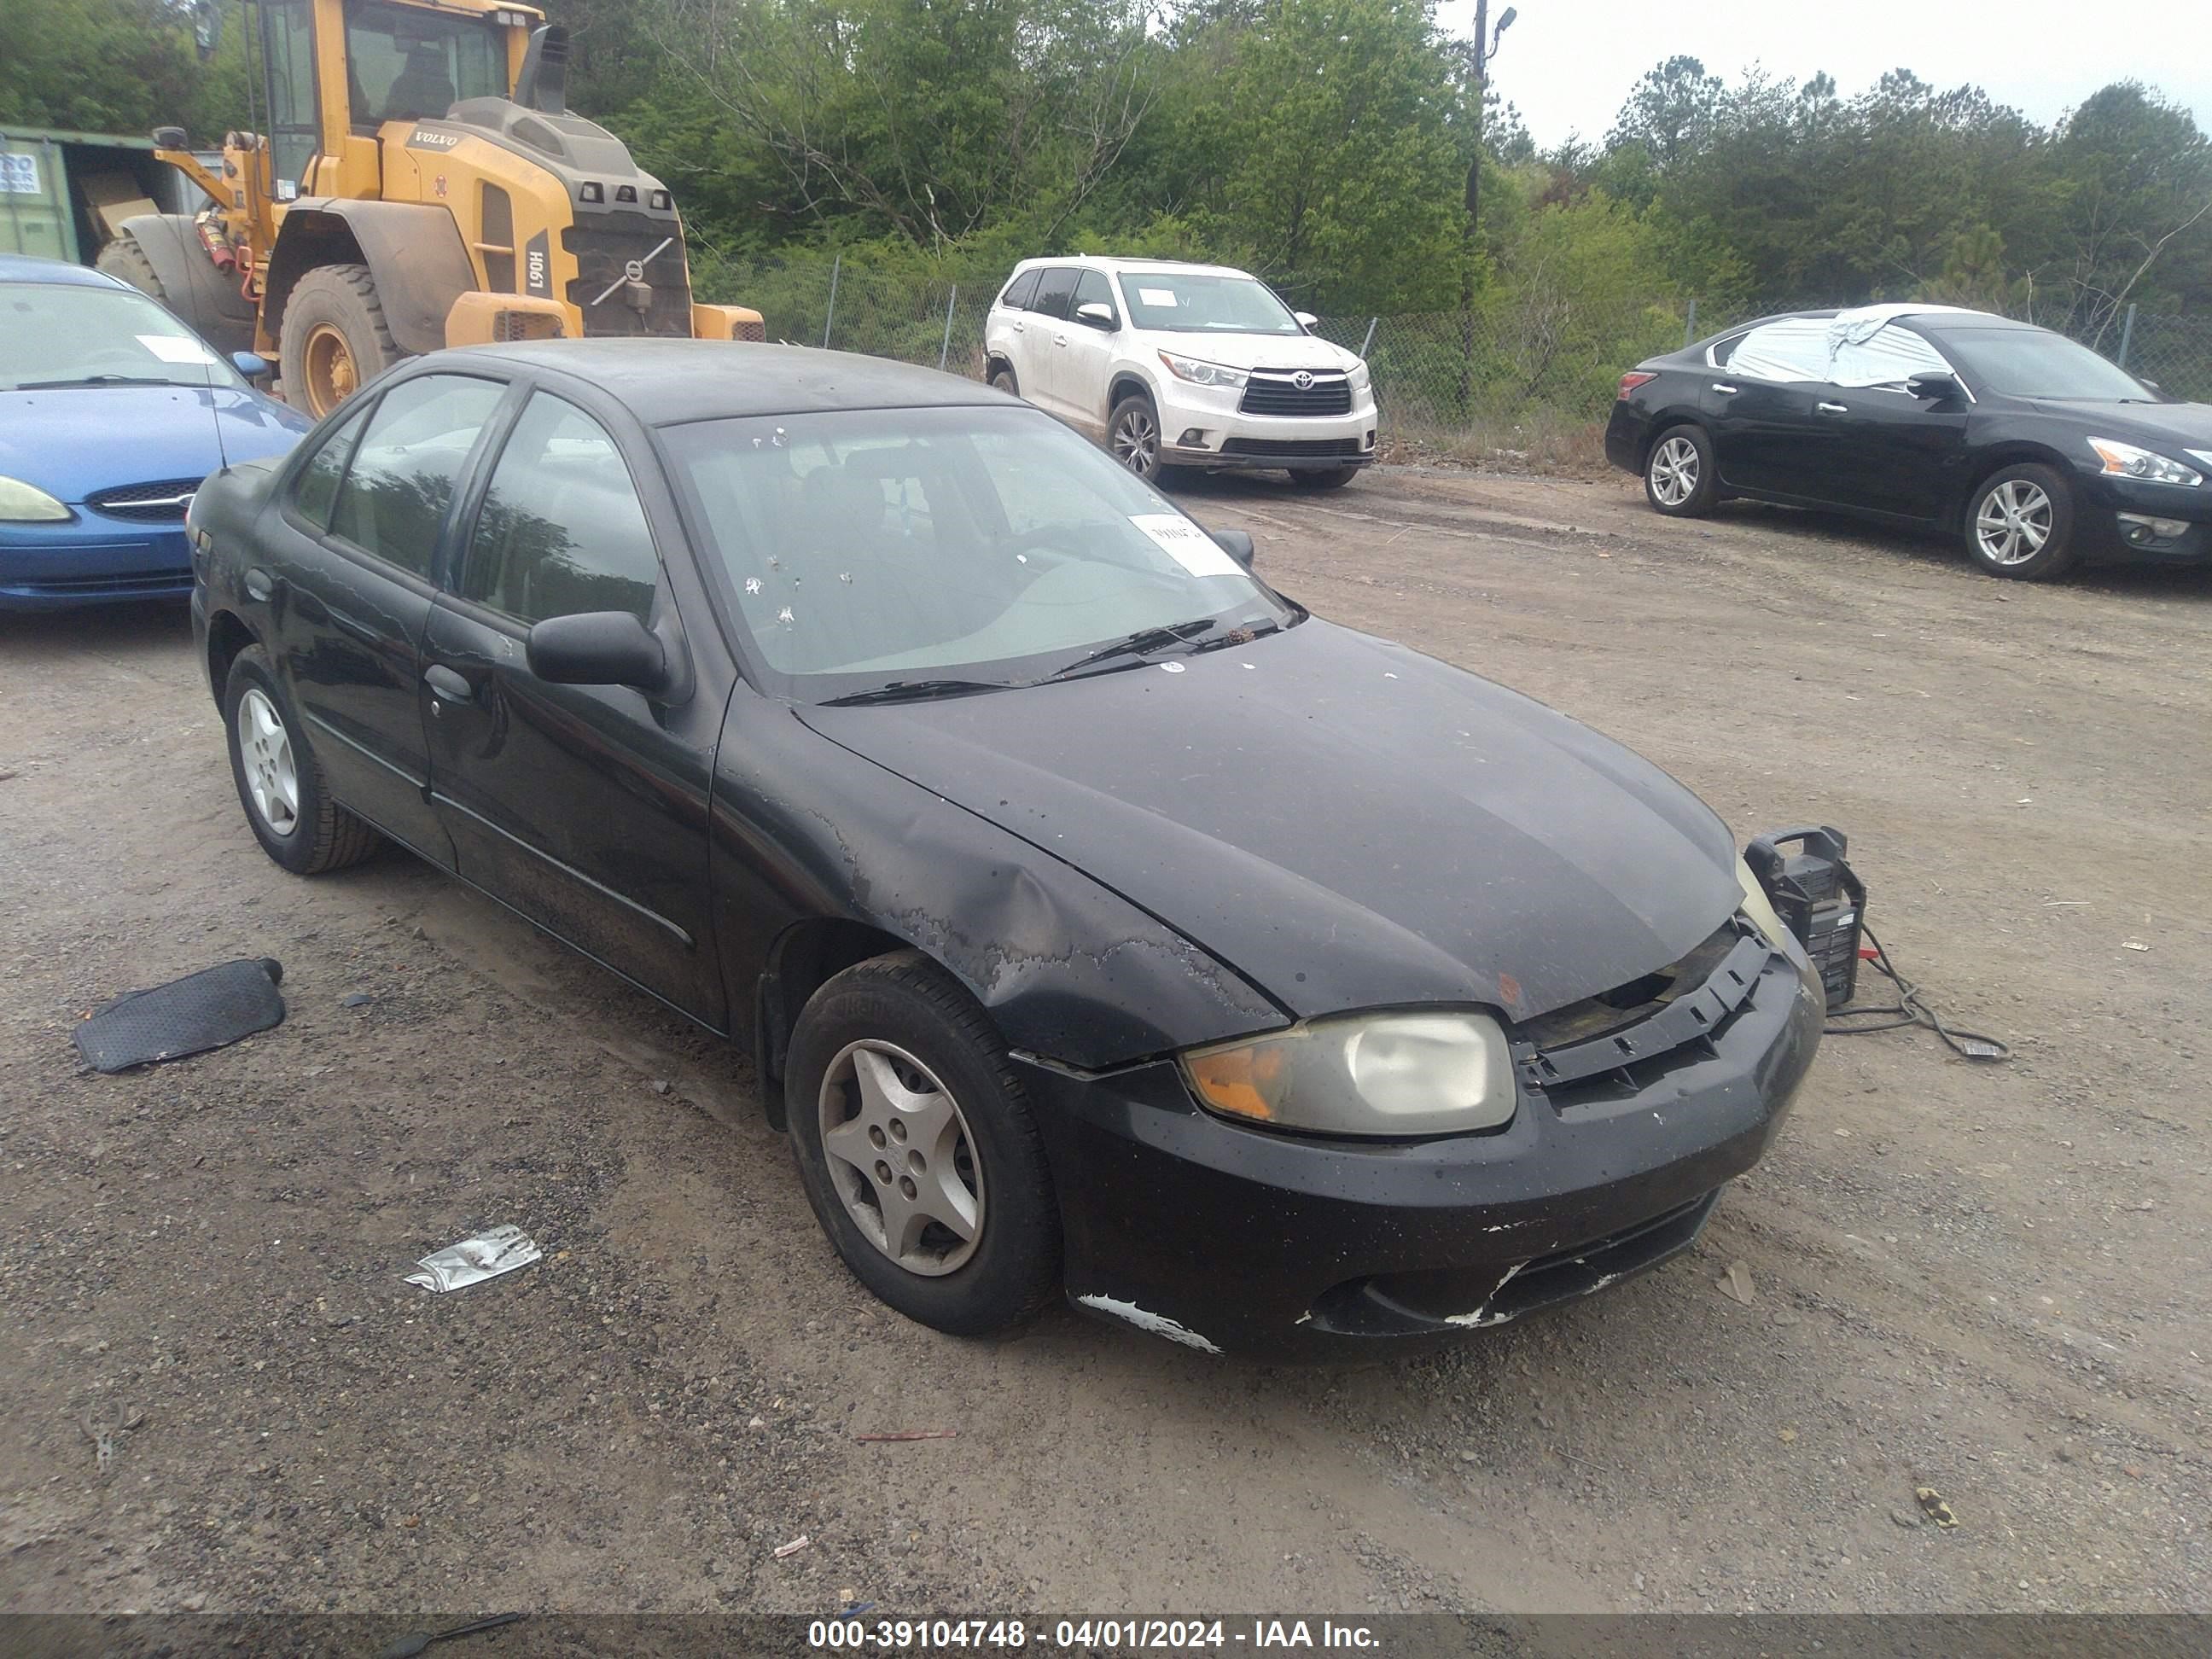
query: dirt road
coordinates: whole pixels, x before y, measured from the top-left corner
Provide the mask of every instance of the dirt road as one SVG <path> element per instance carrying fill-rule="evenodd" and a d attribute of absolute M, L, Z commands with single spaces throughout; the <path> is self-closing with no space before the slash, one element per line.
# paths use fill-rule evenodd
<path fill-rule="evenodd" d="M 1193 488 L 1198 517 L 1257 532 L 1263 571 L 1313 608 L 1510 683 L 1631 743 L 1693 786 L 1741 832 L 1814 820 L 1846 828 L 1881 936 L 1943 1012 L 2014 1045 L 2009 1066 L 1970 1066 L 1920 1033 L 1832 1040 L 1774 1156 L 1727 1197 L 1698 1252 L 1614 1291 L 1410 1366 L 1328 1373 L 1247 1370 L 1058 1313 L 1013 1343 L 976 1346 L 904 1324 L 859 1291 L 820 1238 L 743 1064 L 651 1003 L 403 855 L 313 883 L 276 871 L 245 830 L 182 618 L 157 611 L 0 622 L 0 1608 L 834 1610 L 848 1595 L 893 1609 L 2168 1609 L 2210 1607 L 2205 1065 L 2212 1057 L 2212 881 L 2203 854 L 2212 792 L 2211 579 L 2110 574 L 2049 590 L 1990 581 L 1946 548 L 1754 507 L 1687 526 L 1649 515 L 1626 483 L 1398 474 L 1319 499 L 1261 484 Z M 288 1022 L 224 1052 L 119 1079 L 78 1073 L 69 1028 L 106 997 L 231 957 L 281 957 Z M 424 1249 L 509 1220 L 544 1243 L 543 1263 L 442 1299 L 399 1282 Z M 141 1413 L 102 1470 L 84 1428 Z M 1739 1258 L 1752 1275 L 1748 1306 L 1714 1283 Z M 1955 1530 L 1924 1521 L 1918 1486 L 1948 1502 Z M 953 1437 L 877 1444 L 856 1433 L 927 1429 Z"/>

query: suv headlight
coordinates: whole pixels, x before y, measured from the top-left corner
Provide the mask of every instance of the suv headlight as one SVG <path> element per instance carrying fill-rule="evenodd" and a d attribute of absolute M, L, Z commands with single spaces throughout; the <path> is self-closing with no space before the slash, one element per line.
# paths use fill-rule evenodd
<path fill-rule="evenodd" d="M 1370 372 L 1368 364 L 1363 360 L 1357 362 L 1348 372 L 1348 381 L 1351 388 L 1354 392 L 1365 390 L 1370 386 Z"/>
<path fill-rule="evenodd" d="M 28 522 L 66 521 L 72 516 L 68 508 L 53 496 L 23 481 L 0 476 L 0 521 Z"/>
<path fill-rule="evenodd" d="M 2129 443 L 2092 436 L 2087 441 L 2101 459 L 2103 472 L 2184 486 L 2197 486 L 2203 483 L 2202 473 L 2166 456 Z"/>
<path fill-rule="evenodd" d="M 1191 1050 L 1181 1057 L 1186 1075 L 1202 1103 L 1224 1115 L 1290 1129 L 1355 1137 L 1435 1135 L 1494 1128 L 1510 1121 L 1516 1107 L 1516 1082 L 1505 1032 L 1495 1019 L 1470 1011 L 1354 1014 L 1309 1022 L 1265 1036 Z"/>
<path fill-rule="evenodd" d="M 1249 372 L 1178 356 L 1161 349 L 1158 355 L 1170 373 L 1179 379 L 1195 385 L 1240 389 L 1247 383 Z"/>

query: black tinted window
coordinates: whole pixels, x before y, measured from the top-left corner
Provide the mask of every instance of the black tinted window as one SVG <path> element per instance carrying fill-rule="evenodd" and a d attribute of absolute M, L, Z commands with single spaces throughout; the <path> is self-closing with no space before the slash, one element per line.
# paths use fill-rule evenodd
<path fill-rule="evenodd" d="M 420 575 L 429 575 L 438 533 L 459 476 L 485 422 L 506 390 L 500 383 L 469 377 L 434 374 L 407 381 L 386 392 L 368 422 L 337 496 L 330 529 L 356 546 Z"/>
<path fill-rule="evenodd" d="M 1064 319 L 1070 314 L 1070 301 L 1074 289 L 1077 274 L 1073 268 L 1055 268 L 1044 272 L 1030 309 L 1049 316 Z"/>
<path fill-rule="evenodd" d="M 1111 288 L 1103 274 L 1095 270 L 1085 270 L 1080 275 L 1071 310 L 1084 304 L 1097 303 L 1106 306 L 1110 312 L 1115 309 Z"/>
<path fill-rule="evenodd" d="M 622 457 L 605 429 L 573 404 L 543 392 L 535 395 L 502 450 L 478 515 L 463 582 L 463 594 L 526 623 L 586 611 L 623 611 L 648 621 L 657 588 L 659 565 L 643 511 Z"/>
<path fill-rule="evenodd" d="M 1038 283 L 1040 272 L 1034 269 L 1018 275 L 1007 286 L 999 302 L 1003 308 L 1027 309 Z"/>
<path fill-rule="evenodd" d="M 370 411 L 366 405 L 350 417 L 335 425 L 297 476 L 295 489 L 295 510 L 319 529 L 328 529 L 331 507 L 348 461 Z"/>

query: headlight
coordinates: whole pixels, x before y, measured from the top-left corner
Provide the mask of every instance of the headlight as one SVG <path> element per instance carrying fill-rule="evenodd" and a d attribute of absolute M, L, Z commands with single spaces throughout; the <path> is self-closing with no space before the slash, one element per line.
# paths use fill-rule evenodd
<path fill-rule="evenodd" d="M 1505 1032 L 1495 1020 L 1474 1012 L 1359 1014 L 1312 1022 L 1258 1038 L 1194 1050 L 1182 1056 L 1186 1073 L 1202 1103 L 1223 1115 L 1281 1127 L 1341 1135 L 1380 1136 L 1433 1135 L 1497 1127 L 1510 1120 L 1516 1109 L 1516 1085 Z"/>
<path fill-rule="evenodd" d="M 2196 486 L 2203 483 L 2202 473 L 2166 456 L 2125 442 L 2092 436 L 2087 441 L 2101 459 L 2103 472 L 2178 485 Z"/>
<path fill-rule="evenodd" d="M 1195 385 L 1233 388 L 1242 388 L 1249 379 L 1248 372 L 1182 356 L 1162 350 L 1158 354 L 1163 362 L 1175 377 Z"/>
<path fill-rule="evenodd" d="M 1743 909 L 1774 948 L 1789 952 L 1794 936 L 1778 915 L 1767 895 L 1743 858 L 1738 857 L 1736 870 L 1744 896 Z"/>
<path fill-rule="evenodd" d="M 1348 380 L 1351 389 L 1356 392 L 1366 390 L 1370 386 L 1370 371 L 1365 361 L 1358 361 L 1348 372 Z"/>
<path fill-rule="evenodd" d="M 72 516 L 68 508 L 56 498 L 32 485 L 12 477 L 0 477 L 0 521 L 32 522 L 66 521 Z"/>

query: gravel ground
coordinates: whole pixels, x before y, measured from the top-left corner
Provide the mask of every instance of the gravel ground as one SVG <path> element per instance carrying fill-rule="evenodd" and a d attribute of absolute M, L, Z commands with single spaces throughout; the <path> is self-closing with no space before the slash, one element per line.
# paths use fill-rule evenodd
<path fill-rule="evenodd" d="M 819 1237 L 742 1060 L 404 854 L 309 883 L 270 866 L 244 827 L 182 617 L 163 610 L 0 621 L 0 955 L 9 990 L 0 1027 L 0 1609 L 404 1612 L 430 1609 L 1060 1610 L 2208 1610 L 2205 1054 L 2212 1053 L 2212 886 L 2202 855 L 2212 782 L 2211 577 L 2106 574 L 2051 590 L 1989 581 L 1942 545 L 1753 507 L 1687 525 L 1648 514 L 1626 483 L 1388 471 L 1318 498 L 1255 482 L 1192 486 L 1198 517 L 1255 531 L 1266 574 L 1314 608 L 1512 684 L 1631 743 L 1696 787 L 1741 832 L 1812 820 L 1845 827 L 1883 939 L 1943 1012 L 2014 1045 L 2011 1065 L 1971 1066 L 1920 1032 L 1831 1041 L 1774 1155 L 1726 1198 L 1698 1252 L 1616 1291 L 1413 1364 L 1325 1372 L 1237 1367 L 1057 1312 L 1008 1344 L 966 1344 L 903 1323 L 858 1291 Z M 70 1027 L 106 998 L 237 956 L 281 958 L 287 1022 L 221 1053 L 114 1079 L 79 1071 Z M 423 1251 L 501 1221 L 533 1233 L 544 1261 L 446 1298 L 400 1282 Z M 1916 1488 L 1939 1491 L 1957 1527 L 1929 1522 Z M 1748 1269 L 1747 1304 L 1719 1288 L 1732 1261 Z M 855 1436 L 912 1429 L 951 1437 L 881 1444 Z"/>

